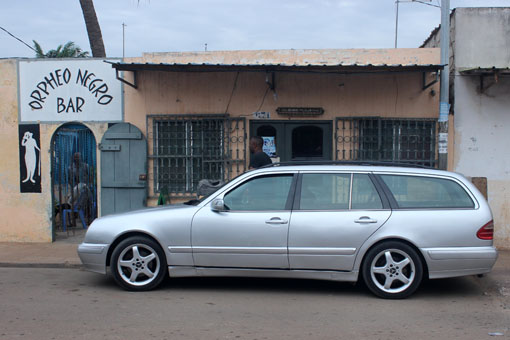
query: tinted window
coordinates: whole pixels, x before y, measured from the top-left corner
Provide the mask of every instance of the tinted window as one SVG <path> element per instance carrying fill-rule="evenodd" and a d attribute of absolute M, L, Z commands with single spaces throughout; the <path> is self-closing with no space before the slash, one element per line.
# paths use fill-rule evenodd
<path fill-rule="evenodd" d="M 382 209 L 382 203 L 380 198 L 371 180 L 368 175 L 364 174 L 354 174 L 353 178 L 352 197 L 352 209 Z"/>
<path fill-rule="evenodd" d="M 350 184 L 351 174 L 304 174 L 302 178 L 302 182 L 300 202 L 300 209 L 305 210 L 344 210 L 349 209 L 349 200 Z"/>
<path fill-rule="evenodd" d="M 402 208 L 474 208 L 474 203 L 464 189 L 458 184 L 450 180 L 437 178 L 413 176 L 389 175 L 381 175 L 381 177 L 389 188 L 398 204 Z"/>
<path fill-rule="evenodd" d="M 287 200 L 293 177 L 292 175 L 279 175 L 275 176 L 268 176 L 258 177 L 243 183 L 225 195 L 224 198 L 225 205 L 231 210 L 254 211 L 281 210 L 285 210 Z"/>

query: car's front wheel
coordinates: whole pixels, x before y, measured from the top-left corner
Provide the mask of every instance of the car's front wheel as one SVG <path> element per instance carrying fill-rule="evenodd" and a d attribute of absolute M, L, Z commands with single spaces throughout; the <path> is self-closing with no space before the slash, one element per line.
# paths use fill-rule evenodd
<path fill-rule="evenodd" d="M 144 291 L 153 289 L 161 283 L 167 274 L 167 266 L 164 253 L 158 243 L 149 238 L 141 236 L 134 236 L 121 241 L 113 250 L 110 263 L 112 275 L 117 283 L 126 290 L 137 291 Z"/>
<path fill-rule="evenodd" d="M 373 247 L 366 255 L 362 268 L 364 281 L 369 289 L 376 295 L 383 298 L 394 298 L 392 299 L 406 298 L 416 291 L 422 281 L 423 273 L 423 266 L 420 258 L 414 249 L 407 244 L 395 241 L 387 241 Z"/>

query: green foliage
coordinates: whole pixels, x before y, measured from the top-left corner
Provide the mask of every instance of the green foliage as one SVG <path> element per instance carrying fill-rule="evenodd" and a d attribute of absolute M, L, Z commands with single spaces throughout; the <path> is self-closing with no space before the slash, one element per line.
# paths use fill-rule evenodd
<path fill-rule="evenodd" d="M 35 51 L 36 49 L 36 57 L 39 58 L 84 58 L 89 56 L 89 52 L 84 51 L 72 41 L 67 42 L 65 45 L 58 45 L 57 49 L 49 50 L 46 54 L 40 45 L 37 41 L 33 40 Z"/>

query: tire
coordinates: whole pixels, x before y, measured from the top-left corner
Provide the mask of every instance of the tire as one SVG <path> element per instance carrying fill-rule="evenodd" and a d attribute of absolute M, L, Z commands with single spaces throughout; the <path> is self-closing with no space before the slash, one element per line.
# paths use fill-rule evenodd
<path fill-rule="evenodd" d="M 362 269 L 363 278 L 366 285 L 372 293 L 379 297 L 389 299 L 402 299 L 408 297 L 416 291 L 422 281 L 423 275 L 423 265 L 419 256 L 412 247 L 404 243 L 396 241 L 387 241 L 377 245 L 368 251 L 363 262 Z"/>
<path fill-rule="evenodd" d="M 163 280 L 167 274 L 167 265 L 164 253 L 158 243 L 148 237 L 138 236 L 133 236 L 122 241 L 114 248 L 110 263 L 111 272 L 117 284 L 123 288 L 130 291 L 147 291 L 156 288 Z"/>

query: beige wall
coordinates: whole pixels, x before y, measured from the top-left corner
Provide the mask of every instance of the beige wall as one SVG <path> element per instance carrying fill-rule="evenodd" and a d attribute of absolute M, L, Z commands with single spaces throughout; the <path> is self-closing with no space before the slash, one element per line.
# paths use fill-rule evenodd
<path fill-rule="evenodd" d="M 331 120 L 338 116 L 371 116 L 421 118 L 437 118 L 438 97 L 430 94 L 431 88 L 438 92 L 438 85 L 422 91 L 422 73 L 349 74 L 351 75 L 286 73 L 278 72 L 276 76 L 276 98 L 270 90 L 259 110 L 271 112 L 271 119 L 289 119 L 276 114 L 276 107 L 316 106 L 324 108 L 326 114 L 316 119 Z M 239 73 L 236 89 L 232 92 L 236 76 L 236 72 L 197 73 L 139 72 L 138 77 L 138 90 L 125 85 L 125 121 L 136 125 L 145 133 L 146 114 L 202 114 L 225 113 L 229 99 L 232 94 L 228 112 L 232 117 L 245 116 L 249 120 L 260 105 L 267 87 L 264 73 Z M 3 160 L 0 164 L 0 213 L 3 218 L 0 228 L 0 241 L 33 242 L 50 242 L 52 238 L 52 213 L 50 164 L 52 135 L 62 124 L 40 124 L 40 143 L 42 159 L 42 193 L 20 193 L 19 182 L 18 107 L 17 60 L 0 60 L 0 143 L 0 156 Z M 87 124 L 99 144 L 107 127 L 106 123 Z M 97 175 L 100 182 L 100 156 L 97 150 Z M 98 207 L 100 207 L 100 188 L 98 188 Z M 126 78 L 131 76 L 126 71 Z"/>
<path fill-rule="evenodd" d="M 13 60 L 0 60 L 0 113 L 1 117 L 0 124 L 0 145 L 3 145 L 0 149 L 0 179 L 0 215 L 2 219 L 0 226 L 0 241 L 25 241 L 46 242 L 51 241 L 51 230 L 48 226 L 52 206 L 47 204 L 50 193 L 47 189 L 41 193 L 20 193 L 20 175 L 18 131 L 17 62 Z M 41 174 L 43 187 L 49 187 L 49 153 L 44 151 L 48 150 L 49 142 L 45 135 L 45 130 L 41 126 L 41 161 L 43 165 Z"/>
<path fill-rule="evenodd" d="M 271 119 L 289 119 L 276 114 L 276 107 L 323 107 L 326 113 L 316 119 L 329 120 L 339 116 L 372 116 L 418 118 L 436 118 L 438 114 L 438 84 L 426 90 L 422 90 L 422 73 L 364 74 L 341 75 L 337 74 L 318 74 L 280 73 L 276 73 L 276 98 L 269 92 L 259 111 L 271 111 Z M 184 114 L 225 113 L 236 76 L 236 72 L 210 73 L 187 73 L 146 71 L 138 73 L 138 89 L 125 86 L 125 120 L 139 127 L 142 131 L 146 131 L 145 122 L 147 114 Z M 254 73 L 244 72 L 239 74 L 237 85 L 227 112 L 232 116 L 245 116 L 249 119 L 259 107 L 267 87 L 264 73 Z M 435 90 L 436 96 L 431 96 L 431 90 Z"/>
<path fill-rule="evenodd" d="M 17 60 L 0 60 L 0 118 L 0 160 L 0 214 L 2 221 L 0 225 L 0 242 L 52 242 L 52 208 L 51 185 L 51 146 L 53 134 L 63 124 L 40 124 L 41 174 L 41 193 L 20 193 L 20 174 L 18 132 L 18 105 Z M 107 128 L 107 124 L 89 124 L 85 124 L 93 133 L 98 144 L 102 137 Z M 98 153 L 97 161 L 98 175 L 100 177 L 100 158 Z"/>
<path fill-rule="evenodd" d="M 422 89 L 422 72 L 403 73 L 325 74 L 277 72 L 275 78 L 276 97 L 270 90 L 261 106 L 267 87 L 265 73 L 240 72 L 233 92 L 237 72 L 192 73 L 147 71 L 137 73 L 138 89 L 125 86 L 125 120 L 135 125 L 146 133 L 146 115 L 153 114 L 220 114 L 227 113 L 234 117 L 245 116 L 249 121 L 252 117 L 252 113 L 258 110 L 270 112 L 272 120 L 285 120 L 290 118 L 276 114 L 277 107 L 322 107 L 325 111 L 323 116 L 315 118 L 306 117 L 293 119 L 334 121 L 335 117 L 362 116 L 375 116 L 401 118 L 438 118 L 438 97 L 439 85 L 437 84 L 425 90 Z M 155 195 L 152 189 L 153 179 L 152 165 L 149 161 L 149 196 Z M 151 150 L 151 136 L 148 135 L 149 151 Z M 126 77 L 132 81 L 132 76 L 127 72 Z M 149 204 L 156 202 L 153 197 Z M 433 89 L 437 95 L 430 94 Z"/>

